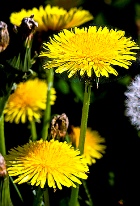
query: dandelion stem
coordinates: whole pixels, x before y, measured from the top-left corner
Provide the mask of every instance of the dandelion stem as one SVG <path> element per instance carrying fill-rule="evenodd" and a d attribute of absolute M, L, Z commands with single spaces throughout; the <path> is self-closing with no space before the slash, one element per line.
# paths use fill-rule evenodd
<path fill-rule="evenodd" d="M 9 182 L 9 178 L 7 174 L 4 178 L 0 178 L 0 205 L 5 206 L 13 206 L 10 196 Z M 5 137 L 4 134 L 4 120 L 3 113 L 0 118 L 0 154 L 1 152 L 2 156 L 5 156 L 6 154 Z"/>
<path fill-rule="evenodd" d="M 0 118 L 3 118 L 1 116 L 2 116 L 5 105 L 5 104 L 7 100 L 7 96 L 3 96 L 5 97 L 0 97 L 0 114 Z"/>
<path fill-rule="evenodd" d="M 2 116 L 3 112 L 4 109 L 7 101 L 10 95 L 13 85 L 15 78 L 15 74 L 14 75 L 13 73 L 8 75 L 9 77 L 7 81 L 8 81 L 8 85 L 9 85 L 6 91 L 7 91 L 5 95 L 1 97 L 0 98 L 0 118 Z"/>
<path fill-rule="evenodd" d="M 76 183 L 77 187 L 75 188 L 72 187 L 70 201 L 69 202 L 69 206 L 77 206 L 78 198 L 79 189 L 79 185 L 77 184 Z"/>
<path fill-rule="evenodd" d="M 40 186 L 36 189 L 36 195 L 33 202 L 33 206 L 41 206 L 41 204 L 43 200 L 43 191 Z"/>
<path fill-rule="evenodd" d="M 6 155 L 6 148 L 5 143 L 4 130 L 4 120 L 3 113 L 0 118 L 0 152 L 2 155 L 2 156 Z"/>
<path fill-rule="evenodd" d="M 89 191 L 85 180 L 82 180 L 82 183 L 84 187 L 86 194 L 87 194 L 89 206 L 93 206 L 93 204 Z"/>
<path fill-rule="evenodd" d="M 89 111 L 90 100 L 91 92 L 91 87 L 88 83 L 87 81 L 85 84 L 85 88 L 83 104 L 82 112 L 81 125 L 80 133 L 79 144 L 78 148 L 79 148 L 81 155 L 83 154 L 84 150 L 85 137 L 87 128 L 88 115 Z M 70 199 L 69 206 L 75 206 L 77 205 L 79 189 L 79 188 L 78 184 L 76 188 L 72 188 L 71 196 Z"/>
<path fill-rule="evenodd" d="M 36 141 L 37 139 L 37 135 L 35 121 L 33 119 L 31 122 L 30 120 L 31 133 L 32 137 L 32 141 Z"/>
<path fill-rule="evenodd" d="M 49 200 L 49 196 L 48 189 L 47 187 L 43 192 L 44 198 L 44 202 L 45 206 L 50 206 Z"/>
<path fill-rule="evenodd" d="M 87 83 L 85 83 L 85 90 L 84 95 L 83 106 L 82 111 L 81 126 L 80 133 L 79 144 L 78 148 L 79 148 L 81 154 L 83 154 L 84 150 L 85 137 L 87 128 L 88 115 L 90 102 L 91 88 L 91 86 Z"/>
<path fill-rule="evenodd" d="M 10 196 L 9 182 L 9 178 L 7 175 L 5 178 L 1 178 L 0 181 L 0 205 L 3 206 L 13 206 Z"/>
<path fill-rule="evenodd" d="M 48 138 L 48 130 L 50 125 L 51 111 L 51 106 L 50 102 L 51 90 L 53 86 L 54 73 L 53 69 L 49 69 L 48 72 L 47 85 L 48 83 L 47 97 L 46 108 L 44 114 L 43 122 L 42 135 L 42 139 L 45 140 Z"/>
<path fill-rule="evenodd" d="M 21 201 L 23 202 L 23 199 L 21 194 L 17 186 L 13 181 L 14 181 L 12 177 L 11 176 L 9 177 L 18 195 Z"/>

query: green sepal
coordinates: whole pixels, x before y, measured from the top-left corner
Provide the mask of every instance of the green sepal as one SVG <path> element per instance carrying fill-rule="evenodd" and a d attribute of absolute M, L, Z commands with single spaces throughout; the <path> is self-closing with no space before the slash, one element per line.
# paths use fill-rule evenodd
<path fill-rule="evenodd" d="M 13 204 L 10 197 L 10 193 L 9 182 L 9 178 L 8 176 L 4 177 L 6 178 L 0 177 L 0 206 L 13 206 Z"/>

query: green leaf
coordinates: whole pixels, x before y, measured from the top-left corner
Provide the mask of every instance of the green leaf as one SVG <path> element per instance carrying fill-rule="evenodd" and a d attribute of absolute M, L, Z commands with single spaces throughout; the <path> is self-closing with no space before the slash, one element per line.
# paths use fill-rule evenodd
<path fill-rule="evenodd" d="M 65 80 L 61 79 L 59 81 L 58 79 L 57 85 L 56 85 L 60 91 L 64 94 L 68 94 L 70 91 L 69 85 L 68 84 Z"/>
<path fill-rule="evenodd" d="M 77 79 L 78 80 L 73 80 L 70 82 L 72 91 L 75 93 L 76 97 L 76 99 L 79 98 L 77 99 L 83 102 L 84 90 L 84 89 L 83 85 L 81 81 Z"/>

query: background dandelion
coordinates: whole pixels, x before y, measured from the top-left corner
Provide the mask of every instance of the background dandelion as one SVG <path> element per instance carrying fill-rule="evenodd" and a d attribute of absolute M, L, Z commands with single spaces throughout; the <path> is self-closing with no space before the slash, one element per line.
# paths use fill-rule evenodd
<path fill-rule="evenodd" d="M 30 121 L 34 120 L 34 119 L 39 121 L 42 115 L 42 109 L 43 111 L 46 107 L 46 102 L 47 96 L 46 98 L 47 90 L 47 86 L 46 82 L 37 78 L 36 79 L 32 79 L 22 83 L 18 84 L 13 94 L 11 94 L 7 103 L 4 111 L 5 117 L 5 121 L 19 123 L 21 119 L 22 124 L 23 122 L 24 124 L 27 120 L 28 119 Z M 52 88 L 51 93 L 51 104 L 54 104 L 56 97 L 55 93 L 56 93 L 54 88 Z"/>
<path fill-rule="evenodd" d="M 96 163 L 96 159 L 99 159 L 104 156 L 103 155 L 105 152 L 106 147 L 105 143 L 105 139 L 101 137 L 97 131 L 92 131 L 91 128 L 87 128 L 85 140 L 84 153 L 84 155 L 88 164 L 89 165 L 93 165 L 91 164 Z M 74 146 L 78 147 L 79 141 L 80 131 L 80 127 L 76 127 L 72 126 L 72 130 L 70 134 L 71 140 Z"/>
<path fill-rule="evenodd" d="M 38 9 L 34 7 L 33 9 L 29 10 L 22 9 L 22 10 L 18 12 L 12 13 L 10 17 L 10 21 L 11 23 L 16 25 L 19 26 L 22 19 L 27 16 L 34 14 L 35 21 L 37 21 L 39 25 L 38 30 L 41 31 L 46 31 L 50 30 L 54 31 L 58 31 L 65 28 L 71 28 L 76 26 L 80 26 L 80 25 L 89 21 L 93 19 L 92 13 L 91 15 L 89 11 L 88 11 L 76 8 L 77 7 L 72 8 L 68 11 L 62 7 L 56 6 L 52 6 L 48 4 L 48 5 L 44 6 L 46 7 L 40 6 L 39 9 Z"/>

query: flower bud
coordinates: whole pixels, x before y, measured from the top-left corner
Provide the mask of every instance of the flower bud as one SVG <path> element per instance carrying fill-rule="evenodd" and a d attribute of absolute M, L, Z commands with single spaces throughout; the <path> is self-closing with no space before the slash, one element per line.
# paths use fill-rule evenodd
<path fill-rule="evenodd" d="M 7 24 L 5 22 L 1 21 L 0 21 L 0 52 L 4 51 L 7 47 L 9 44 L 9 33 L 7 28 Z"/>
<path fill-rule="evenodd" d="M 63 138 L 66 136 L 66 135 L 69 123 L 68 117 L 67 117 L 65 113 L 63 113 L 60 115 L 53 116 L 55 117 L 52 119 L 51 126 L 51 132 L 52 138 L 58 138 L 56 139 Z"/>
<path fill-rule="evenodd" d="M 6 163 L 3 156 L 2 156 L 0 152 L 0 177 L 5 177 L 7 175 L 6 164 Z"/>

